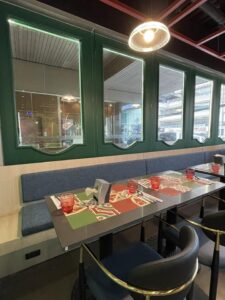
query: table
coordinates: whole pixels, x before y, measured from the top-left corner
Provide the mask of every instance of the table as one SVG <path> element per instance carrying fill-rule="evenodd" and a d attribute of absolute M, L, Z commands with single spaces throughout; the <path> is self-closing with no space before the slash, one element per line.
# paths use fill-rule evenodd
<path fill-rule="evenodd" d="M 143 201 L 137 196 L 132 194 L 127 196 L 127 191 L 124 195 L 124 199 L 120 196 L 127 188 L 127 181 L 116 183 L 112 186 L 110 197 L 111 211 L 112 215 L 101 219 L 97 218 L 95 213 L 96 220 L 93 219 L 93 214 L 85 225 L 85 216 L 90 215 L 89 207 L 76 215 L 76 211 L 69 216 L 65 215 L 56 203 L 52 200 L 57 195 L 49 196 L 46 201 L 53 221 L 56 232 L 62 247 L 66 250 L 71 248 L 80 246 L 84 242 L 90 242 L 99 238 L 100 242 L 100 257 L 104 257 L 104 255 L 109 254 L 112 248 L 112 234 L 116 232 L 132 226 L 148 219 L 155 215 L 171 210 L 196 200 L 197 198 L 208 195 L 220 190 L 225 187 L 224 183 L 209 181 L 207 182 L 200 179 L 189 180 L 181 173 L 173 171 L 168 171 L 155 174 L 161 177 L 160 190 L 154 191 L 145 183 L 149 180 L 145 180 L 151 176 L 146 176 L 136 179 L 144 191 L 148 193 L 151 197 L 155 197 L 153 202 Z M 85 276 L 83 256 L 83 251 L 81 246 L 80 251 L 79 268 L 78 287 L 74 284 L 72 291 L 72 299 L 85 299 Z M 75 195 L 79 199 L 84 197 L 84 189 L 72 191 Z M 79 296 L 75 293 L 78 291 Z M 82 224 L 79 224 L 79 219 Z"/>
<path fill-rule="evenodd" d="M 71 222 L 68 221 L 68 217 L 63 213 L 61 209 L 57 208 L 51 197 L 52 196 L 47 197 L 46 202 L 50 212 L 56 232 L 62 247 L 66 250 L 70 248 L 78 247 L 83 242 L 90 242 L 113 233 L 124 229 L 136 224 L 140 223 L 140 221 L 149 219 L 155 215 L 186 204 L 196 200 L 198 198 L 205 196 L 223 189 L 225 185 L 220 182 L 206 181 L 198 179 L 193 180 L 189 180 L 181 173 L 173 171 L 167 171 L 156 174 L 163 180 L 159 191 L 154 191 L 149 188 L 145 190 L 152 196 L 161 200 L 153 203 L 144 203 L 126 211 L 119 211 L 118 205 L 116 209 L 120 212 L 114 214 L 110 217 L 91 222 L 83 223 L 82 226 L 71 226 Z M 76 195 L 85 191 L 83 189 L 73 191 Z M 123 185 L 126 189 L 126 181 L 117 183 L 115 185 Z M 167 178 L 171 178 L 172 181 L 167 185 L 165 183 Z M 136 178 L 136 180 L 145 180 L 146 176 L 140 178 Z M 114 184 L 112 187 L 112 194 L 115 194 Z"/>
<path fill-rule="evenodd" d="M 196 172 L 211 175 L 217 177 L 219 177 L 220 181 L 220 182 L 225 183 L 225 174 L 224 165 L 220 165 L 220 168 L 218 172 L 213 172 L 211 167 L 213 163 L 205 163 L 207 164 L 195 165 L 197 166 L 192 166 L 191 169 L 194 169 Z M 219 210 L 225 210 L 225 203 L 220 201 L 218 206 Z M 223 190 L 220 190 L 220 198 L 225 200 L 225 189 L 221 189 Z"/>

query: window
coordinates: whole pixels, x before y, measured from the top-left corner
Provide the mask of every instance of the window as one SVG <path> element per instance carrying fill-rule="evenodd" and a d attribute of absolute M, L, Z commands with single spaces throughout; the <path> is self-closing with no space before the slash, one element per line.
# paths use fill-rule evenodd
<path fill-rule="evenodd" d="M 120 148 L 127 148 L 136 142 L 143 140 L 143 60 L 137 59 L 107 49 L 103 49 L 103 63 L 104 85 L 104 139 L 105 143 L 112 143 L 116 145 Z"/>
<path fill-rule="evenodd" d="M 206 139 L 210 137 L 211 125 L 211 115 L 212 101 L 213 85 L 213 81 L 202 77 L 196 76 L 195 85 L 195 94 L 194 115 L 194 119 L 193 138 L 198 140 L 200 143 L 204 143 Z"/>
<path fill-rule="evenodd" d="M 60 36 L 15 22 L 10 19 L 10 35 L 13 61 L 15 100 L 15 107 L 17 116 L 18 130 L 18 147 L 31 146 L 43 152 L 50 153 L 56 153 L 64 150 L 74 144 L 83 144 L 83 137 L 81 111 L 80 84 L 80 69 L 79 65 L 80 49 L 79 43 L 76 39 L 72 39 Z"/>
<path fill-rule="evenodd" d="M 184 91 L 184 83 L 185 73 L 182 71 L 161 65 L 160 64 L 159 71 L 159 89 L 158 112 L 158 140 L 164 142 L 169 145 L 173 144 L 179 139 L 183 139 L 183 113 Z"/>
<path fill-rule="evenodd" d="M 219 123 L 219 127 L 218 136 L 223 140 L 225 140 L 225 85 L 223 84 L 221 85 L 220 98 L 220 108 Z"/>

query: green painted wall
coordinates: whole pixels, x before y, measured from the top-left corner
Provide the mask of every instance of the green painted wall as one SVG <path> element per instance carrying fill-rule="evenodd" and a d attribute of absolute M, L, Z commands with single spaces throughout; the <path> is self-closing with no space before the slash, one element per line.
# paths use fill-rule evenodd
<path fill-rule="evenodd" d="M 126 44 L 83 30 L 23 9 L 6 4 L 0 2 L 0 110 L 4 164 L 7 165 L 70 159 L 89 157 L 136 153 L 160 150 L 180 149 L 190 147 L 199 147 L 224 143 L 217 135 L 218 129 L 220 85 L 224 79 L 216 75 L 198 70 L 194 66 L 181 63 L 155 53 L 140 55 L 130 50 Z M 12 63 L 9 34 L 9 25 L 7 20 L 11 18 L 30 25 L 53 33 L 78 39 L 81 44 L 81 89 L 84 137 L 84 144 L 72 147 L 58 154 L 49 154 L 43 153 L 30 147 L 18 147 L 17 123 L 14 105 L 14 93 L 12 69 Z M 103 81 L 102 50 L 104 47 L 116 51 L 144 59 L 144 140 L 133 145 L 127 149 L 121 149 L 114 145 L 104 143 L 103 108 Z M 176 142 L 173 146 L 169 146 L 162 142 L 157 141 L 157 120 L 158 78 L 159 63 L 185 71 L 184 119 L 184 139 Z M 195 77 L 197 75 L 212 79 L 214 81 L 213 104 L 213 114 L 211 138 L 202 144 L 192 138 Z"/>

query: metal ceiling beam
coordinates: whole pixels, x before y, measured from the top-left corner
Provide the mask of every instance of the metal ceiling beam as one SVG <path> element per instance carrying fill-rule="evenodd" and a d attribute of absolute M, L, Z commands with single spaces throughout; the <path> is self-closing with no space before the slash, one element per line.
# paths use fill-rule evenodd
<path fill-rule="evenodd" d="M 197 42 L 186 36 L 170 28 L 170 32 L 173 37 L 187 44 L 221 60 L 225 61 L 225 53 L 221 54 L 217 52 L 212 49 L 200 44 Z M 135 18 L 141 21 L 145 21 L 147 20 L 147 16 L 131 7 L 117 0 L 99 0 L 99 1 L 104 3 Z M 198 0 L 196 1 L 190 5 L 173 19 L 170 21 L 169 26 L 171 26 L 178 22 L 191 12 L 198 8 L 199 7 L 208 0 Z M 177 3 L 177 0 L 175 0 L 173 4 Z"/>
<path fill-rule="evenodd" d="M 185 0 L 175 0 L 157 17 L 157 20 L 161 20 L 165 18 L 173 12 L 180 6 L 185 2 L 187 1 Z"/>
<path fill-rule="evenodd" d="M 223 27 L 218 30 L 214 32 L 209 35 L 208 35 L 201 39 L 197 42 L 197 45 L 201 45 L 221 35 L 224 33 L 225 33 L 225 26 Z"/>
<path fill-rule="evenodd" d="M 204 52 L 221 60 L 225 61 L 225 58 L 224 58 L 217 52 L 212 49 L 207 47 L 203 45 L 197 45 L 195 41 L 194 41 L 190 38 L 182 34 L 171 29 L 170 28 L 171 35 L 175 38 L 192 46 Z"/>
<path fill-rule="evenodd" d="M 225 60 L 225 52 L 222 52 L 220 55 L 221 58 L 222 56 Z"/>
<path fill-rule="evenodd" d="M 99 1 L 120 11 L 141 21 L 143 22 L 147 20 L 147 16 L 142 13 L 139 11 L 119 1 L 115 0 L 99 0 Z"/>
<path fill-rule="evenodd" d="M 208 0 L 198 0 L 194 2 L 185 9 L 183 10 L 178 14 L 171 20 L 167 23 L 168 27 L 170 27 L 176 24 L 177 23 L 189 14 L 195 10 L 200 6 L 206 2 Z"/>

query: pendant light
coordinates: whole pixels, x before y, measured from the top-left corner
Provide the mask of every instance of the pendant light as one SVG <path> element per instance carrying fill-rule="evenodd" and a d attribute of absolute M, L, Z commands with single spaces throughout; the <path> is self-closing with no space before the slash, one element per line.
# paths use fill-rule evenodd
<path fill-rule="evenodd" d="M 157 50 L 161 48 L 167 44 L 169 42 L 170 38 L 170 34 L 168 29 L 167 26 L 160 22 L 156 21 L 150 21 L 143 23 L 136 27 L 131 33 L 128 42 L 129 47 L 134 50 L 136 51 L 143 52 L 149 52 Z"/>

